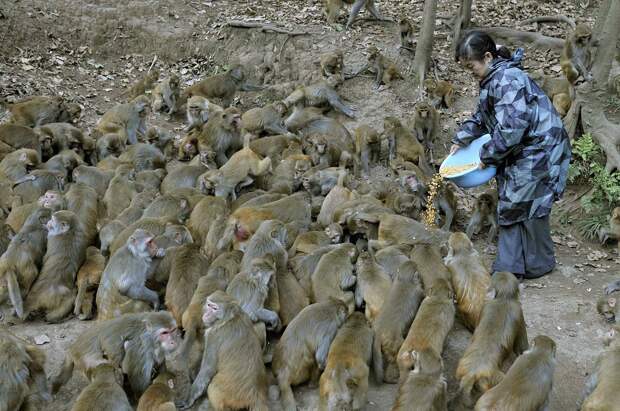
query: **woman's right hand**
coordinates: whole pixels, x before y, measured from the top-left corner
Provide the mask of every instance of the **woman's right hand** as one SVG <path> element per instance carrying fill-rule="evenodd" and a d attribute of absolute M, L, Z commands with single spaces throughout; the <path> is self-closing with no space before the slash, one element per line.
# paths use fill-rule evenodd
<path fill-rule="evenodd" d="M 462 147 L 456 144 L 453 144 L 450 148 L 450 154 L 453 154 L 461 148 Z"/>

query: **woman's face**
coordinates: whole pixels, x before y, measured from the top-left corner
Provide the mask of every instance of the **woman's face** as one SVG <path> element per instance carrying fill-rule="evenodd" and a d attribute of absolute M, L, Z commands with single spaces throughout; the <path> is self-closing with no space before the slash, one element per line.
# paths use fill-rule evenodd
<path fill-rule="evenodd" d="M 493 58 L 490 52 L 486 52 L 482 60 L 466 60 L 462 62 L 463 67 L 467 70 L 471 72 L 477 79 L 482 80 L 486 75 L 487 71 L 490 64 Z"/>

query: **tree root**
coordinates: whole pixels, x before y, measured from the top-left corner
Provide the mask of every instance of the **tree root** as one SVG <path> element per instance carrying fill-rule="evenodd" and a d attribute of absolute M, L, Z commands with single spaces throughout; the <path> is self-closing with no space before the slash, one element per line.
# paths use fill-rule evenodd
<path fill-rule="evenodd" d="M 226 23 L 228 26 L 238 28 L 258 28 L 262 31 L 271 31 L 276 33 L 285 34 L 290 36 L 307 35 L 312 34 L 307 31 L 292 31 L 277 27 L 273 25 L 269 24 L 256 23 L 239 21 L 230 21 Z"/>
<path fill-rule="evenodd" d="M 564 23 L 569 25 L 573 29 L 577 26 L 574 20 L 566 16 L 562 15 L 556 15 L 554 16 L 541 16 L 525 20 L 521 22 L 521 25 L 525 25 L 532 24 L 536 23 L 538 28 L 542 23 Z"/>
<path fill-rule="evenodd" d="M 541 49 L 561 50 L 564 45 L 564 40 L 558 38 L 546 36 L 539 33 L 533 32 L 521 31 L 513 29 L 501 27 L 490 27 L 486 28 L 475 28 L 471 30 L 481 31 L 494 36 L 495 40 L 500 39 L 509 43 L 516 44 L 529 43 L 534 47 Z"/>

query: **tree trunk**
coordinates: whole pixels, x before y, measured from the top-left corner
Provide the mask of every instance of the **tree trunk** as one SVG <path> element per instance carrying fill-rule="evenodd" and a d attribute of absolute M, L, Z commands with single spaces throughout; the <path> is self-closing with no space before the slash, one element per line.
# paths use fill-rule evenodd
<path fill-rule="evenodd" d="M 600 87 L 607 84 L 613 60 L 617 51 L 617 45 L 620 40 L 620 0 L 614 0 L 610 5 L 604 21 L 604 25 L 600 23 L 601 30 L 597 39 L 599 43 L 593 64 L 592 73 L 595 85 Z M 599 20 L 595 25 L 599 25 Z"/>
<path fill-rule="evenodd" d="M 421 30 L 421 34 L 417 45 L 413 63 L 413 71 L 421 91 L 425 76 L 430 64 L 436 21 L 436 16 L 437 0 L 425 0 L 424 7 L 423 25 Z"/>
<path fill-rule="evenodd" d="M 471 21 L 471 11 L 473 0 L 461 0 L 460 6 L 454 19 L 452 23 L 453 25 L 453 32 L 452 45 L 453 51 L 455 51 L 461 36 L 461 30 L 469 28 Z"/>

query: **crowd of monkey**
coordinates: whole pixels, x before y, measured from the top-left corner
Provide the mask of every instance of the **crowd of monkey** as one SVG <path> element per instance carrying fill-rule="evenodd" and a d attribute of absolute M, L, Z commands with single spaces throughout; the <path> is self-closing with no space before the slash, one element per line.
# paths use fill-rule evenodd
<path fill-rule="evenodd" d="M 80 107 L 59 97 L 35 96 L 8 105 L 10 121 L 0 125 L 0 302 L 3 323 L 14 324 L 38 318 L 53 324 L 74 316 L 93 324 L 73 341 L 57 374 L 48 372 L 43 351 L 5 328 L 0 328 L 0 410 L 41 410 L 78 369 L 89 381 L 72 405 L 72 410 L 183 410 L 203 401 L 202 409 L 270 410 L 276 401 L 287 411 L 298 409 L 292 387 L 306 383 L 319 385 L 319 410 L 360 410 L 366 406 L 369 382 L 399 384 L 392 410 L 547 410 L 555 365 L 556 343 L 544 334 L 529 340 L 519 298 L 519 282 L 512 273 L 490 272 L 471 239 L 486 232 L 491 242 L 497 234 L 497 192 L 492 187 L 479 195 L 464 233 L 455 228 L 458 190 L 449 183 L 442 184 L 431 206 L 437 209 L 435 227 L 421 223 L 431 178 L 436 173 L 435 148 L 440 110 L 454 105 L 454 88 L 447 80 L 429 79 L 425 85 L 428 101 L 420 101 L 410 119 L 385 116 L 382 131 L 363 123 L 351 132 L 338 118 L 357 114 L 337 92 L 344 81 L 364 71 L 372 71 L 377 88 L 402 78 L 399 68 L 376 47 L 369 47 L 367 65 L 356 74 L 345 73 L 343 51 L 326 52 L 318 62 L 321 80 L 301 86 L 282 100 L 242 112 L 233 104 L 239 91 L 261 91 L 262 87 L 250 84 L 240 64 L 184 88 L 174 72 L 162 79 L 154 68 L 124 94 L 130 99 L 107 110 L 88 135 L 79 128 Z M 611 328 L 608 348 L 602 353 L 588 382 L 581 410 L 611 410 L 619 407 L 620 329 Z M 592 37 L 578 26 L 561 55 L 566 78 L 556 94 L 553 78 L 543 82 L 559 111 L 579 77 L 588 78 L 585 48 Z M 442 358 L 444 343 L 456 320 L 474 334 L 456 369 L 458 393 L 449 399 Z M 152 113 L 187 113 L 184 134 L 177 136 L 161 127 L 147 127 L 146 118 Z M 616 322 L 618 281 L 609 285 L 597 308 L 607 321 Z M 620 238 L 620 207 L 600 234 L 601 242 Z M 369 177 L 377 164 L 389 168 L 395 177 L 390 183 L 374 184 Z M 403 19 L 399 24 L 403 49 L 415 49 L 412 24 Z M 356 0 L 347 27 L 362 7 L 382 20 L 372 0 Z M 328 1 L 328 20 L 334 21 L 345 0 Z"/>

